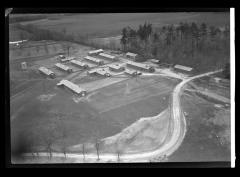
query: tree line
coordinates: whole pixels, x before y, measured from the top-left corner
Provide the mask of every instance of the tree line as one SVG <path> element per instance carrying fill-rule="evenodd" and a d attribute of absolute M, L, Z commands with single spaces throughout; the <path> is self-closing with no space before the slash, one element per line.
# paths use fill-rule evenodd
<path fill-rule="evenodd" d="M 198 24 L 194 22 L 190 23 L 186 23 L 180 22 L 179 24 L 173 25 L 165 25 L 161 27 L 154 27 L 149 22 L 139 26 L 136 30 L 128 26 L 122 29 L 122 39 L 121 37 L 122 50 L 126 52 L 127 51 L 138 53 L 141 56 L 138 61 L 144 61 L 147 59 L 154 57 L 154 58 L 167 63 L 188 65 L 196 68 L 200 71 L 203 71 L 206 66 L 206 70 L 215 67 L 222 67 L 229 61 L 230 49 L 229 39 L 230 35 L 229 24 L 222 27 L 209 26 L 204 23 Z"/>
<path fill-rule="evenodd" d="M 9 21 L 9 23 L 17 23 L 25 21 L 32 21 L 37 20 L 44 19 L 48 16 L 44 15 L 27 15 L 25 16 L 10 16 Z"/>
<path fill-rule="evenodd" d="M 125 53 L 127 51 L 137 53 L 141 56 L 138 61 L 144 61 L 150 58 L 154 58 L 159 60 L 164 63 L 179 64 L 186 65 L 194 68 L 195 72 L 201 72 L 224 67 L 229 62 L 230 54 L 230 30 L 228 25 L 221 27 L 210 26 L 204 23 L 198 24 L 194 22 L 190 23 L 179 22 L 181 23 L 174 25 L 166 25 L 159 27 L 155 27 L 149 23 L 144 23 L 143 25 L 139 25 L 138 29 L 133 29 L 129 26 L 122 29 L 122 36 L 121 41 L 122 49 Z M 80 34 L 67 33 L 66 29 L 62 29 L 61 31 L 53 31 L 46 29 L 41 29 L 33 25 L 22 25 L 18 23 L 14 26 L 22 31 L 26 31 L 31 34 L 29 40 L 45 40 L 66 41 L 73 42 L 94 47 L 96 48 L 111 49 L 115 50 L 114 45 L 107 46 L 94 43 L 93 41 L 89 40 L 88 36 L 83 36 Z"/>

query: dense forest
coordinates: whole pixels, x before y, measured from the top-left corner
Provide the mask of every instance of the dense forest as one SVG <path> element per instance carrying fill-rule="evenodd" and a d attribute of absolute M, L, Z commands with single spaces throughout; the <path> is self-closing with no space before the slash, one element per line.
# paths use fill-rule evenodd
<path fill-rule="evenodd" d="M 170 25 L 164 26 L 160 28 L 153 28 L 152 24 L 148 24 L 140 25 L 138 29 L 135 30 L 129 27 L 122 28 L 122 36 L 121 41 L 122 47 L 124 51 L 129 51 L 137 53 L 142 56 L 138 61 L 143 61 L 150 58 L 154 58 L 159 60 L 164 63 L 179 64 L 185 65 L 193 67 L 197 71 L 206 71 L 211 69 L 222 68 L 229 62 L 230 54 L 230 39 L 229 26 L 226 26 L 219 28 L 212 26 L 208 26 L 204 23 L 200 24 L 192 23 L 182 23 L 182 22 L 176 25 Z"/>

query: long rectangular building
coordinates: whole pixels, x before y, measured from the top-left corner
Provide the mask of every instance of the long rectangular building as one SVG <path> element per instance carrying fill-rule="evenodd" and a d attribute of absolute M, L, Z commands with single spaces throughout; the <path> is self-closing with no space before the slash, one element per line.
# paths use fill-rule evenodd
<path fill-rule="evenodd" d="M 83 58 L 86 59 L 88 61 L 95 63 L 99 65 L 103 65 L 104 63 L 105 62 L 97 58 L 89 56 L 87 56 Z"/>
<path fill-rule="evenodd" d="M 80 94 L 81 96 L 85 96 L 87 92 L 86 91 L 86 90 L 81 88 L 77 85 L 67 80 L 62 80 L 56 85 L 59 86 L 64 86 L 68 88 L 75 93 L 79 94 L 78 95 Z"/>
<path fill-rule="evenodd" d="M 100 53 L 99 56 L 101 56 L 105 59 L 110 59 L 108 60 L 115 61 L 116 60 L 116 56 L 114 56 L 104 53 Z"/>
<path fill-rule="evenodd" d="M 150 72 L 154 72 L 155 71 L 154 67 L 144 64 L 131 61 L 128 61 L 127 64 L 127 66 L 132 67 L 139 70 Z"/>
<path fill-rule="evenodd" d="M 120 71 L 124 71 L 126 69 L 124 67 L 118 64 L 109 64 L 108 66 L 111 71 L 120 72 Z"/>
<path fill-rule="evenodd" d="M 134 70 L 132 70 L 126 69 L 124 73 L 128 75 L 134 76 L 138 75 L 138 72 Z"/>
<path fill-rule="evenodd" d="M 67 62 L 72 60 L 76 58 L 74 57 L 67 57 L 60 60 L 62 62 Z"/>
<path fill-rule="evenodd" d="M 191 72 L 193 68 L 181 65 L 175 65 L 174 68 L 177 69 L 184 71 L 190 72 L 190 70 Z"/>
<path fill-rule="evenodd" d="M 60 69 L 64 71 L 69 72 L 69 73 L 73 71 L 72 68 L 69 67 L 60 63 L 56 63 L 55 66 Z"/>
<path fill-rule="evenodd" d="M 88 64 L 84 63 L 80 61 L 74 60 L 69 61 L 73 64 L 78 66 L 78 67 L 86 69 L 89 68 Z"/>
<path fill-rule="evenodd" d="M 103 52 L 103 50 L 102 49 L 98 49 L 98 50 L 89 51 L 88 54 L 89 55 L 97 55 Z"/>
<path fill-rule="evenodd" d="M 110 77 L 111 76 L 109 72 L 104 69 L 95 69 L 87 72 L 89 73 L 87 74 L 93 75 L 98 74 L 98 75 Z"/>
<path fill-rule="evenodd" d="M 56 76 L 55 73 L 45 67 L 39 67 L 39 71 L 44 74 L 52 78 L 54 78 Z"/>

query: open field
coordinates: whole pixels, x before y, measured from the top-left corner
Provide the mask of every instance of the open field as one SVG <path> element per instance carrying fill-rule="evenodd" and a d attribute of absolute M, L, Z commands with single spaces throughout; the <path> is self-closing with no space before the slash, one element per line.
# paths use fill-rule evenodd
<path fill-rule="evenodd" d="M 90 140 L 95 137 L 97 132 L 99 138 L 103 138 L 114 135 L 140 118 L 155 115 L 167 108 L 168 104 L 168 96 L 174 86 L 178 82 L 158 77 L 149 78 L 147 79 L 142 78 L 137 80 L 133 79 L 120 82 L 100 89 L 86 100 L 81 100 L 76 102 L 77 97 L 74 96 L 71 92 L 66 89 L 61 89 L 56 87 L 57 80 L 48 80 L 44 85 L 39 83 L 31 91 L 17 97 L 11 100 L 11 132 L 13 141 L 21 135 L 28 136 L 35 136 L 40 139 L 39 142 L 39 147 L 44 145 L 43 137 L 44 137 L 52 121 L 56 121 L 55 116 L 56 112 L 62 115 L 61 121 L 67 131 L 67 137 L 66 139 L 67 145 L 74 145 Z M 54 145 L 57 148 L 61 145 L 62 141 L 56 141 Z M 130 87 L 126 89 L 126 84 Z"/>
<path fill-rule="evenodd" d="M 206 90 L 210 92 L 212 92 L 223 97 L 230 99 L 230 80 L 222 79 L 222 81 L 218 81 L 218 82 L 214 80 L 214 77 L 206 77 L 194 81 L 194 85 L 196 85 L 197 86 L 199 90 Z"/>
<path fill-rule="evenodd" d="M 198 23 L 204 22 L 211 25 L 222 26 L 229 23 L 229 13 L 114 13 L 108 14 L 76 14 L 69 16 L 64 16 L 66 15 L 59 16 L 59 19 L 51 20 L 48 19 L 32 21 L 22 22 L 22 24 L 33 24 L 38 26 L 44 28 L 52 30 L 61 31 L 65 28 L 67 33 L 77 33 L 83 35 L 88 35 L 94 37 L 104 37 L 115 36 L 119 35 L 122 28 L 128 26 L 135 28 L 139 25 L 145 22 L 153 23 L 153 25 L 160 26 L 168 24 L 175 24 L 180 22 L 178 21 L 189 22 L 194 21 Z"/>

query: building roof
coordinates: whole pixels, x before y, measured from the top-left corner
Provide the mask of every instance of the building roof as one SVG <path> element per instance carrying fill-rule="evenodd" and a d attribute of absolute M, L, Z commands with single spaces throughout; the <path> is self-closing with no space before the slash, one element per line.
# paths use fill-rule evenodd
<path fill-rule="evenodd" d="M 16 44 L 28 41 L 26 40 L 22 40 L 18 41 L 11 41 L 13 42 L 9 41 L 9 44 Z"/>
<path fill-rule="evenodd" d="M 96 71 L 98 74 L 103 75 L 109 74 L 109 72 L 104 69 L 100 69 Z"/>
<path fill-rule="evenodd" d="M 148 69 L 151 67 L 148 65 L 144 64 L 131 61 L 128 61 L 127 64 L 135 66 L 141 68 Z"/>
<path fill-rule="evenodd" d="M 75 92 L 79 94 L 80 93 L 84 91 L 87 91 L 81 88 L 77 85 L 67 80 L 62 80 L 56 85 L 60 86 L 58 85 L 64 85 Z"/>
<path fill-rule="evenodd" d="M 130 70 L 128 69 L 124 71 L 126 72 L 124 73 L 133 74 L 138 72 L 134 70 Z"/>
<path fill-rule="evenodd" d="M 98 55 L 111 59 L 115 59 L 116 57 L 105 53 L 101 53 Z"/>
<path fill-rule="evenodd" d="M 104 51 L 102 49 L 98 49 L 98 50 L 89 51 L 88 54 L 94 54 L 99 53 Z"/>
<path fill-rule="evenodd" d="M 75 59 L 75 57 L 67 57 L 63 59 L 60 60 L 63 61 L 69 61 Z"/>
<path fill-rule="evenodd" d="M 80 61 L 75 60 L 71 60 L 70 62 L 77 65 L 82 66 L 80 67 L 89 66 L 87 64 Z"/>
<path fill-rule="evenodd" d="M 101 60 L 97 58 L 89 56 L 87 56 L 83 58 L 85 58 L 85 59 L 93 61 L 98 63 L 102 61 Z"/>
<path fill-rule="evenodd" d="M 55 73 L 45 67 L 39 67 L 39 70 L 47 75 L 50 75 Z"/>
<path fill-rule="evenodd" d="M 109 74 L 109 72 L 102 68 L 103 69 L 98 69 L 92 70 L 88 72 L 89 74 L 96 73 L 100 74 L 101 75 Z"/>
<path fill-rule="evenodd" d="M 150 59 L 151 63 L 152 62 L 158 63 L 160 61 L 155 59 Z"/>
<path fill-rule="evenodd" d="M 175 65 L 174 68 L 175 68 L 187 71 L 191 71 L 193 68 L 185 66 L 179 65 Z"/>
<path fill-rule="evenodd" d="M 126 55 L 134 57 L 136 57 L 138 54 L 127 52 Z"/>
<path fill-rule="evenodd" d="M 66 71 L 71 69 L 71 68 L 67 66 L 60 63 L 56 63 L 55 66 L 57 66 L 57 67 Z"/>
<path fill-rule="evenodd" d="M 115 69 L 120 69 L 124 67 L 118 64 L 109 64 L 108 67 Z"/>

